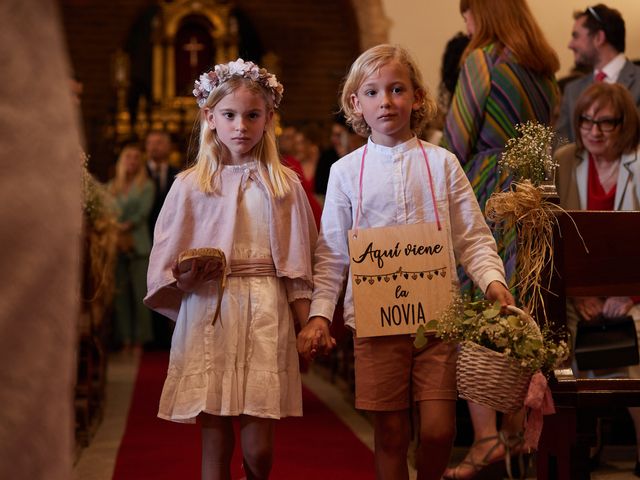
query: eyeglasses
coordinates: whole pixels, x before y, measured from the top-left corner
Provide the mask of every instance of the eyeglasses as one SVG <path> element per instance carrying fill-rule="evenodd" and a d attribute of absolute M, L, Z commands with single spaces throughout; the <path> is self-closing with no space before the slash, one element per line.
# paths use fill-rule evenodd
<path fill-rule="evenodd" d="M 593 7 L 587 7 L 587 11 L 601 26 L 605 24 L 600 16 Z"/>
<path fill-rule="evenodd" d="M 580 116 L 579 121 L 579 128 L 585 131 L 590 131 L 595 124 L 601 132 L 607 133 L 611 132 L 617 128 L 622 122 L 622 118 L 609 118 L 595 119 L 585 116 Z"/>

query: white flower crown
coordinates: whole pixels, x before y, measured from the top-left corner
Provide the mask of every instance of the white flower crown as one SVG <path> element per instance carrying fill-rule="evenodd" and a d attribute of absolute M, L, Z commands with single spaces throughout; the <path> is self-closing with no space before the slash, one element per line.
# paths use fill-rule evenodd
<path fill-rule="evenodd" d="M 258 83 L 270 90 L 273 98 L 274 108 L 278 108 L 281 101 L 284 89 L 282 84 L 277 80 L 276 76 L 270 73 L 266 69 L 258 67 L 255 63 L 250 61 L 246 62 L 240 58 L 238 60 L 223 64 L 215 65 L 214 69 L 202 74 L 195 82 L 193 93 L 200 108 L 204 106 L 211 91 L 234 76 L 246 78 Z"/>

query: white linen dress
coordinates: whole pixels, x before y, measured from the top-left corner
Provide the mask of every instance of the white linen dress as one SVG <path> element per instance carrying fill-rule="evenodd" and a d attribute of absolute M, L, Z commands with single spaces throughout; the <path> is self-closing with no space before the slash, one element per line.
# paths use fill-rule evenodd
<path fill-rule="evenodd" d="M 220 315 L 214 326 L 211 325 L 217 301 L 217 282 L 209 282 L 196 292 L 183 296 L 173 336 L 168 373 L 161 396 L 158 417 L 174 421 L 193 423 L 200 412 L 226 416 L 248 415 L 276 419 L 287 416 L 302 416 L 301 383 L 293 320 L 289 302 L 297 298 L 311 298 L 311 291 L 303 281 L 273 276 L 227 277 Z M 232 259 L 271 258 L 269 227 L 269 205 L 266 192 L 250 175 L 244 183 L 238 206 Z"/>

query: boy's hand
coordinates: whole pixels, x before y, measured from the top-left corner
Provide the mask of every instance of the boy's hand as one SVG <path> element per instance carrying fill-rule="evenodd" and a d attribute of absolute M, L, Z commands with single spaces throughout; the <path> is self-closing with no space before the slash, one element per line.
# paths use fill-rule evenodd
<path fill-rule="evenodd" d="M 502 282 L 498 281 L 492 281 L 487 288 L 485 293 L 485 297 L 492 302 L 499 301 L 502 307 L 509 305 L 515 306 L 515 301 L 513 297 L 510 292 Z"/>
<path fill-rule="evenodd" d="M 298 333 L 297 345 L 299 353 L 307 360 L 312 360 L 317 354 L 326 354 L 335 347 L 336 343 L 335 339 L 330 335 L 329 328 L 329 321 L 323 317 L 316 316 L 311 318 L 305 327 Z"/>
<path fill-rule="evenodd" d="M 177 282 L 177 287 L 184 292 L 189 293 L 193 292 L 199 288 L 204 283 L 213 280 L 222 274 L 221 264 L 212 261 L 208 261 L 204 264 L 196 261 L 192 261 L 190 270 L 181 272 L 176 261 L 172 266 L 172 273 Z"/>

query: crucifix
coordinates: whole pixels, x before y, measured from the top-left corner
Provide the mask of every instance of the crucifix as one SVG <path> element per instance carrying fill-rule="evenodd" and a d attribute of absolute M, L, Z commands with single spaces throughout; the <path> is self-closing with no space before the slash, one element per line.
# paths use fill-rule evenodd
<path fill-rule="evenodd" d="M 194 35 L 190 39 L 189 43 L 185 44 L 183 48 L 185 51 L 189 52 L 190 56 L 189 64 L 191 68 L 196 68 L 198 65 L 198 52 L 204 49 L 204 45 L 198 42 Z"/>

